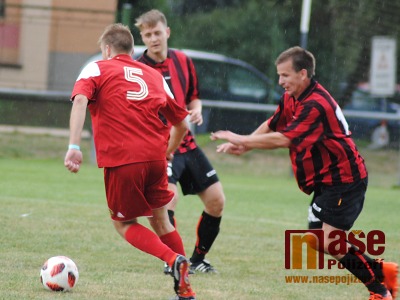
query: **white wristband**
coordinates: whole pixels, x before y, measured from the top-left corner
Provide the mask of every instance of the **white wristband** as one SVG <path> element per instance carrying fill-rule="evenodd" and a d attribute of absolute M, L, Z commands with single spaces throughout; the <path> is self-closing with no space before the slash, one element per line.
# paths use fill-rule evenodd
<path fill-rule="evenodd" d="M 75 144 L 69 144 L 68 149 L 80 150 L 80 146 Z"/>

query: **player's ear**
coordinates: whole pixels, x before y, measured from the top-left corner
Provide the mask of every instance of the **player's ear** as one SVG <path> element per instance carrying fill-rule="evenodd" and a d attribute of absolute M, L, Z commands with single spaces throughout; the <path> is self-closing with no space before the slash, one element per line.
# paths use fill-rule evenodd
<path fill-rule="evenodd" d="M 111 55 L 111 46 L 109 45 L 105 45 L 106 49 L 105 47 L 107 58 L 110 58 L 108 59 L 112 58 Z"/>
<path fill-rule="evenodd" d="M 301 72 L 301 76 L 303 79 L 307 79 L 308 77 L 308 73 L 306 69 L 303 69 L 299 72 Z"/>
<path fill-rule="evenodd" d="M 167 38 L 171 37 L 170 36 L 170 32 L 171 33 L 170 27 L 167 27 L 166 30 Z"/>

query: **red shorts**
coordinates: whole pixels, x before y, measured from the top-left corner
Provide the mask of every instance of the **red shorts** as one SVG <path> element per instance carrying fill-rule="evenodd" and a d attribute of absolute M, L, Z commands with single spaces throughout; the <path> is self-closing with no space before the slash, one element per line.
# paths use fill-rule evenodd
<path fill-rule="evenodd" d="M 104 178 L 106 194 L 108 205 L 112 219 L 116 221 L 129 221 L 137 217 L 144 216 L 151 217 L 153 209 L 161 208 L 169 203 L 173 197 L 173 192 L 168 190 L 168 179 L 166 171 L 167 165 L 167 161 L 153 161 L 149 162 L 137 163 L 109 168 L 104 168 Z"/>

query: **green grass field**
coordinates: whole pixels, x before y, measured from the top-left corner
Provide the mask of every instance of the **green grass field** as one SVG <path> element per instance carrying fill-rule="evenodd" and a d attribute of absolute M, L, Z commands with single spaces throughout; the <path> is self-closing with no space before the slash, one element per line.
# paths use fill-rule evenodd
<path fill-rule="evenodd" d="M 85 140 L 83 144 L 86 161 L 78 174 L 71 174 L 63 166 L 67 138 L 0 133 L 0 204 L 0 299 L 77 299 L 81 300 L 90 299 L 168 299 L 173 295 L 172 278 L 162 273 L 162 262 L 135 249 L 118 236 L 109 219 L 103 187 L 102 170 L 89 163 L 90 142 Z M 286 283 L 285 276 L 345 276 L 348 272 L 335 268 L 328 270 L 285 270 L 284 265 L 284 233 L 286 229 L 305 229 L 309 197 L 299 191 L 291 174 L 286 150 L 250 153 L 240 158 L 214 154 L 215 143 L 208 142 L 207 136 L 198 138 L 218 172 L 227 197 L 227 201 L 220 234 L 208 256 L 213 265 L 220 271 L 217 275 L 197 274 L 190 277 L 199 300 L 229 299 L 367 299 L 368 293 L 362 284 L 307 283 Z M 365 232 L 375 229 L 382 230 L 386 236 L 385 260 L 400 261 L 400 241 L 399 228 L 400 190 L 392 187 L 398 184 L 398 151 L 369 152 L 365 150 L 364 155 L 370 170 L 370 185 L 364 210 L 353 229 L 360 229 Z M 79 283 L 71 293 L 56 293 L 45 290 L 41 285 L 39 278 L 40 267 L 45 260 L 53 255 L 67 255 L 75 261 L 80 271 Z M 177 212 L 178 228 L 183 238 L 187 253 L 191 254 L 195 240 L 195 227 L 203 207 L 197 197 L 182 197 Z M 143 218 L 142 223 L 147 225 L 147 220 Z"/>

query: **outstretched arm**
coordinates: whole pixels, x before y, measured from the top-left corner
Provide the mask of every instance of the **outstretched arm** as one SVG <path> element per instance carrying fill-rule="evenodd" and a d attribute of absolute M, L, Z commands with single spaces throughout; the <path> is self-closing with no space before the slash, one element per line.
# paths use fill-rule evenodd
<path fill-rule="evenodd" d="M 230 154 L 239 155 L 244 153 L 253 149 L 271 149 L 284 147 L 288 147 L 291 141 L 282 134 L 277 132 L 273 132 L 269 127 L 267 121 L 265 121 L 250 135 L 240 135 L 233 133 L 229 131 L 219 131 L 211 134 L 211 140 L 225 140 L 229 142 L 221 144 L 217 147 L 217 152 L 222 152 Z"/>
<path fill-rule="evenodd" d="M 249 150 L 254 149 L 266 149 L 285 148 L 290 145 L 290 140 L 282 134 L 278 132 L 274 132 L 262 134 L 252 135 L 241 135 L 235 134 L 229 131 L 219 131 L 212 134 L 212 140 L 222 139 L 226 140 L 233 144 L 237 146 L 242 146 Z"/>

